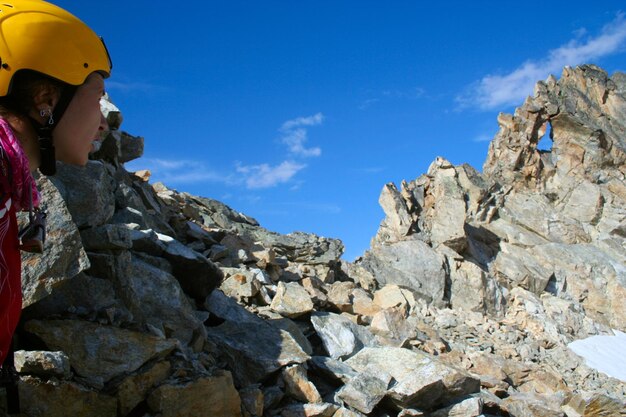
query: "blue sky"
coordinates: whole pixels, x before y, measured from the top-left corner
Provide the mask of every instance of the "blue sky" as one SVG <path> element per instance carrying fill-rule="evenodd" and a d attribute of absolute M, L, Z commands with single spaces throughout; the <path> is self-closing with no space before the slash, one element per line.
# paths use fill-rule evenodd
<path fill-rule="evenodd" d="M 82 19 L 105 38 L 114 62 L 113 76 L 107 81 L 107 91 L 126 117 L 122 129 L 145 138 L 145 157 L 126 165 L 129 170 L 151 169 L 153 182 L 162 181 L 171 188 L 223 201 L 233 208 L 257 219 L 264 227 L 282 233 L 304 231 L 341 239 L 346 246 L 345 259 L 352 260 L 367 249 L 384 215 L 377 202 L 383 184 L 418 178 L 438 155 L 458 164 L 466 162 L 481 170 L 490 140 L 497 131 L 496 115 L 500 112 L 512 112 L 532 91 L 534 83 L 552 74 L 559 76 L 563 66 L 594 62 L 611 73 L 626 70 L 626 20 L 623 1 L 576 1 L 476 2 L 446 1 L 436 4 L 414 1 L 208 1 L 176 3 L 139 0 L 98 2 L 56 1 Z"/>

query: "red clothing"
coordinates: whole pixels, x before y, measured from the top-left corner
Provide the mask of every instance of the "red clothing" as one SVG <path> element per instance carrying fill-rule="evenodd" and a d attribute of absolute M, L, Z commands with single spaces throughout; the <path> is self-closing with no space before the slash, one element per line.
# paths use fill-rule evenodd
<path fill-rule="evenodd" d="M 22 304 L 21 271 L 21 262 L 16 215 L 16 211 L 30 208 L 31 197 L 34 206 L 38 205 L 39 197 L 34 180 L 30 172 L 28 161 L 20 144 L 10 126 L 5 120 L 0 118 L 0 286 L 0 365 L 4 362 L 10 347 L 12 337 L 19 320 Z"/>
<path fill-rule="evenodd" d="M 21 264 L 15 206 L 8 197 L 2 202 L 0 212 L 4 214 L 0 219 L 0 330 L 0 365 L 4 362 L 10 346 L 13 334 L 18 323 L 21 311 L 22 303 L 21 274 Z"/>

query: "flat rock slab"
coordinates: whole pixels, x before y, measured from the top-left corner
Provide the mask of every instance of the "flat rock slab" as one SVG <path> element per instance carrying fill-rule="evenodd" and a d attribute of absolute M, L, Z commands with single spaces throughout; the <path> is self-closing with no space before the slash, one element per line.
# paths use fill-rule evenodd
<path fill-rule="evenodd" d="M 305 363 L 310 357 L 302 349 L 289 332 L 272 326 L 260 320 L 252 322 L 243 322 L 227 321 L 216 327 L 207 327 L 208 339 L 217 345 L 233 372 L 238 386 L 247 386 L 260 381 L 270 374 L 287 365 Z"/>
<path fill-rule="evenodd" d="M 110 326 L 105 326 L 90 322 L 74 320 L 51 320 L 47 321 L 31 320 L 24 325 L 27 332 L 34 334 L 43 340 L 49 348 L 65 352 L 69 357 L 72 368 L 94 386 L 99 386 L 116 376 L 134 371 L 153 358 L 169 354 L 175 347 L 177 342 L 173 340 L 163 340 L 146 334 Z"/>
<path fill-rule="evenodd" d="M 19 386 L 20 403 L 22 415 L 32 417 L 105 417 L 117 415 L 117 398 L 92 391 L 73 382 L 43 382 L 38 379 L 30 377 L 20 379 Z"/>
<path fill-rule="evenodd" d="M 465 373 L 443 364 L 427 354 L 402 348 L 385 347 L 381 348 L 365 348 L 345 362 L 359 372 L 367 372 L 373 376 L 377 376 L 375 372 L 379 371 L 379 379 L 385 380 L 387 373 L 398 382 L 388 390 L 387 395 L 398 407 L 405 408 L 431 409 L 445 401 L 463 395 L 479 392 L 480 388 L 480 381 Z"/>
<path fill-rule="evenodd" d="M 148 398 L 148 406 L 163 417 L 195 417 L 200 416 L 223 417 L 234 417 L 241 416 L 241 399 L 234 386 L 231 374 L 227 371 L 220 371 L 215 376 L 201 378 L 187 383 L 170 383 L 162 385 L 152 392 Z"/>

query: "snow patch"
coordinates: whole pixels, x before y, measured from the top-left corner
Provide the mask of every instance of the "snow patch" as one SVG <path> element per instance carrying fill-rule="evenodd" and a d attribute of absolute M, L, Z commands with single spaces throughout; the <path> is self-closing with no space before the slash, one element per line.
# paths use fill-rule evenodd
<path fill-rule="evenodd" d="M 626 382 L 626 349 L 626 334 L 617 330 L 613 330 L 615 336 L 605 335 L 600 335 L 572 342 L 567 346 L 575 353 L 584 358 L 587 365 L 607 375 Z"/>

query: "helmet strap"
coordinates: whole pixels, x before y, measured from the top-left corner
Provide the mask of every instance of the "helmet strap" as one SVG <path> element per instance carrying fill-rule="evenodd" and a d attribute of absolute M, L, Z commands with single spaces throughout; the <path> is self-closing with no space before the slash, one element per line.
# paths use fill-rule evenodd
<path fill-rule="evenodd" d="M 37 133 L 40 152 L 40 165 L 39 169 L 41 173 L 47 176 L 55 175 L 56 171 L 56 164 L 55 149 L 53 141 L 53 131 L 61 119 L 73 97 L 78 87 L 70 85 L 66 85 L 50 119 L 49 123 L 42 125 L 37 121 L 31 118 L 31 122 Z"/>

